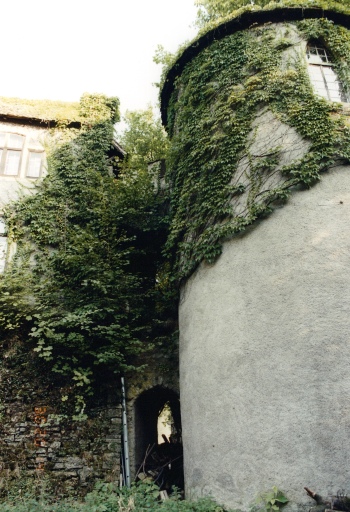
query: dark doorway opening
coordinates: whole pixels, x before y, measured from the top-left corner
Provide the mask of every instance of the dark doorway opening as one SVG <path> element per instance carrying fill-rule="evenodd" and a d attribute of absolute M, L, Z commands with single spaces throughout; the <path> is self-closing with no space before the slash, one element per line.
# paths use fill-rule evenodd
<path fill-rule="evenodd" d="M 183 489 L 183 466 L 182 449 L 180 404 L 178 394 L 167 388 L 157 386 L 139 395 L 135 403 L 135 453 L 136 471 L 138 478 L 151 478 L 161 489 L 170 491 L 173 486 Z"/>

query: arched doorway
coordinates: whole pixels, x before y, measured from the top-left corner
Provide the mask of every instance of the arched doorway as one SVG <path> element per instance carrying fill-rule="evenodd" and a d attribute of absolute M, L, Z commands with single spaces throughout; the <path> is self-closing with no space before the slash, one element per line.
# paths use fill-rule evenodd
<path fill-rule="evenodd" d="M 155 387 L 142 393 L 135 402 L 135 452 L 136 474 L 145 477 L 150 477 L 163 489 L 169 489 L 173 486 L 183 488 L 183 471 L 181 429 L 180 405 L 179 398 L 176 392 L 160 386 Z M 163 430 L 162 425 L 168 427 L 168 432 Z"/>

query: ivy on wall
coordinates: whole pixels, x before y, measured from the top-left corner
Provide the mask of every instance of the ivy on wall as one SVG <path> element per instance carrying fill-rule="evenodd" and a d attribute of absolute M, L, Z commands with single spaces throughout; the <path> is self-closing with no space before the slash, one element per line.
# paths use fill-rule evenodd
<path fill-rule="evenodd" d="M 168 107 L 168 130 L 172 140 L 170 152 L 168 177 L 172 193 L 172 220 L 167 249 L 172 256 L 176 275 L 179 280 L 189 276 L 201 261 L 213 262 L 220 253 L 223 241 L 242 231 L 256 220 L 269 213 L 275 204 L 286 199 L 292 189 L 298 186 L 309 187 L 320 178 L 320 173 L 338 162 L 350 160 L 350 133 L 347 116 L 343 113 L 341 104 L 334 104 L 315 95 L 307 71 L 305 48 L 307 39 L 317 39 L 327 47 L 332 55 L 340 78 L 346 87 L 350 87 L 350 54 L 349 50 L 350 32 L 325 19 L 310 19 L 298 23 L 266 24 L 235 33 L 211 44 L 188 63 L 177 80 Z M 264 133 L 262 120 L 274 122 L 277 135 L 269 139 L 272 129 L 267 126 Z"/>
<path fill-rule="evenodd" d="M 65 393 L 61 398 L 67 401 L 69 393 L 75 396 L 77 413 L 83 414 L 86 395 L 91 391 L 94 382 L 134 368 L 134 357 L 151 346 L 161 321 L 157 312 L 157 291 L 155 286 L 157 267 L 161 259 L 159 246 L 163 240 L 164 222 L 160 207 L 164 199 L 155 194 L 151 178 L 143 173 L 141 180 L 133 173 L 122 172 L 116 180 L 111 168 L 110 153 L 115 123 L 119 118 L 117 98 L 84 95 L 80 103 L 80 117 L 83 127 L 78 131 L 61 127 L 52 133 L 52 142 L 48 158 L 48 174 L 32 194 L 9 206 L 6 214 L 10 237 L 17 242 L 17 254 L 0 279 L 1 304 L 0 327 L 2 344 L 17 340 L 23 341 L 47 363 L 47 367 L 65 378 Z"/>
<path fill-rule="evenodd" d="M 335 12 L 345 13 L 349 14 L 350 0 L 257 0 L 253 1 L 245 0 L 195 0 L 195 3 L 198 7 L 196 24 L 200 30 L 198 35 L 200 35 L 228 20 L 239 16 L 243 13 L 248 11 L 253 12 L 263 10 L 270 10 L 283 7 L 295 7 L 310 8 L 319 7 L 325 10 L 331 10 Z"/>

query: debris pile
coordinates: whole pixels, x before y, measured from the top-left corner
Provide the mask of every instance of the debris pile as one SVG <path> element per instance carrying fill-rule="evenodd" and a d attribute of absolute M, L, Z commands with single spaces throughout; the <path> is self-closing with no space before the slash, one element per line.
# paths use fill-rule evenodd
<path fill-rule="evenodd" d="M 153 444 L 148 446 L 142 463 L 136 475 L 136 479 L 152 481 L 159 486 L 160 490 L 170 493 L 174 487 L 183 491 L 184 486 L 183 467 L 183 453 L 182 444 L 172 435 L 169 439 L 163 434 L 164 443 L 158 444 Z"/>
<path fill-rule="evenodd" d="M 337 496 L 331 496 L 328 498 L 324 498 L 318 494 L 306 487 L 304 487 L 308 495 L 315 500 L 316 506 L 311 508 L 309 512 L 325 512 L 333 510 L 337 511 L 350 512 L 350 499 L 343 491 L 338 491 Z"/>

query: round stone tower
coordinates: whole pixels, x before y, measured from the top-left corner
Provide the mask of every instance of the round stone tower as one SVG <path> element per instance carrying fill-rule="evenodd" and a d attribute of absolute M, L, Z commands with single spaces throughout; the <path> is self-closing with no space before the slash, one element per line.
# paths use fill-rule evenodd
<path fill-rule="evenodd" d="M 162 116 L 172 140 L 169 168 L 173 221 L 168 246 L 181 287 L 180 312 L 180 379 L 186 496 L 209 495 L 231 507 L 247 508 L 259 495 L 277 485 L 297 508 L 312 505 L 304 490 L 304 485 L 325 496 L 344 490 L 350 492 L 350 121 L 348 109 L 350 78 L 350 17 L 345 13 L 314 8 L 293 8 L 259 9 L 254 7 L 208 32 L 186 49 L 168 73 L 162 92 Z"/>

